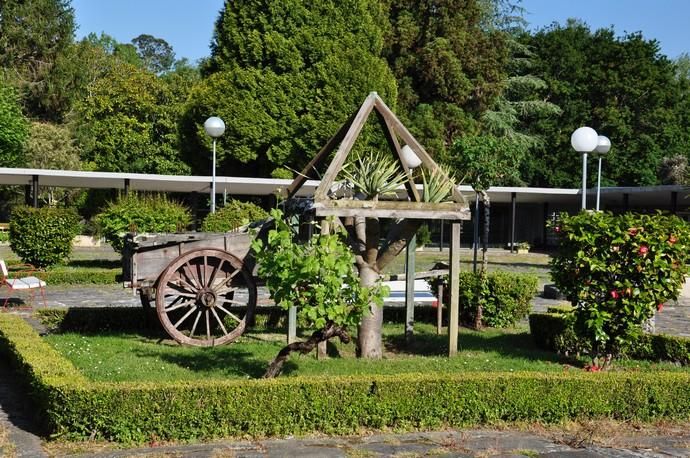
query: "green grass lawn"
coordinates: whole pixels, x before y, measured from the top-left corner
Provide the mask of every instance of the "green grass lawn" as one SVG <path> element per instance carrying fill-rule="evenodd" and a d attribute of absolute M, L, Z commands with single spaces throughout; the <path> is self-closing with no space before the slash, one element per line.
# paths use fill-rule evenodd
<path fill-rule="evenodd" d="M 523 328 L 512 330 L 486 330 L 479 332 L 463 329 L 459 338 L 461 352 L 455 357 L 447 359 L 447 335 L 436 335 L 434 326 L 426 324 L 415 324 L 415 343 L 407 347 L 402 334 L 402 324 L 387 324 L 384 329 L 385 357 L 379 361 L 357 360 L 354 355 L 354 345 L 329 344 L 329 358 L 324 361 L 317 360 L 314 355 L 293 355 L 285 365 L 283 376 L 391 374 L 408 373 L 454 373 L 474 371 L 522 371 L 561 372 L 565 370 L 581 370 L 582 363 L 536 349 L 527 330 Z M 256 378 L 262 375 L 268 364 L 284 345 L 284 335 L 256 331 L 247 333 L 237 343 L 215 348 L 182 347 L 170 340 L 135 334 L 85 335 L 72 333 L 47 335 L 45 339 L 70 360 L 89 378 L 96 381 L 143 381 Z M 636 361 L 623 361 L 616 365 L 617 370 L 690 370 L 667 364 Z"/>
<path fill-rule="evenodd" d="M 50 285 L 107 284 L 116 284 L 118 276 L 122 273 L 122 266 L 120 255 L 107 246 L 90 248 L 82 247 L 74 248 L 70 259 L 62 265 L 53 266 L 42 271 L 38 271 L 34 274 L 43 279 Z M 0 246 L 0 258 L 6 261 L 11 272 L 13 271 L 13 267 L 22 261 L 15 255 L 8 246 Z"/>

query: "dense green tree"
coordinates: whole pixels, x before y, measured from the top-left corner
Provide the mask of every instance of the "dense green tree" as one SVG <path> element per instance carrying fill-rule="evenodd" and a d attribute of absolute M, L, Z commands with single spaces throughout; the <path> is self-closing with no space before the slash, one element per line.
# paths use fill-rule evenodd
<path fill-rule="evenodd" d="M 593 32 L 583 23 L 571 20 L 565 25 L 554 25 L 525 39 L 535 53 L 535 72 L 546 81 L 548 87 L 544 97 L 564 109 L 559 119 L 541 120 L 533 123 L 533 130 L 549 140 L 548 144 L 531 157 L 525 178 L 533 185 L 568 187 L 579 185 L 581 160 L 569 145 L 570 134 L 578 127 L 586 124 L 611 139 L 613 147 L 607 156 L 602 182 L 611 185 L 650 185 L 658 183 L 657 172 L 662 158 L 687 153 L 690 137 L 681 88 L 675 76 L 676 70 L 672 62 L 659 53 L 659 44 L 654 40 L 645 40 L 639 32 L 616 38 L 613 29 L 601 29 Z M 596 179 L 592 174 L 590 184 Z"/>
<path fill-rule="evenodd" d="M 184 174 L 190 170 L 180 161 L 177 140 L 176 115 L 179 111 L 169 87 L 165 82 L 146 70 L 118 61 L 109 67 L 102 77 L 96 79 L 88 88 L 89 96 L 75 105 L 76 128 L 82 151 L 82 159 L 93 162 L 99 170 L 110 171 L 173 174 Z"/>
<path fill-rule="evenodd" d="M 20 167 L 24 165 L 24 153 L 23 148 L 26 137 L 28 133 L 28 123 L 22 113 L 17 94 L 13 88 L 4 83 L 2 78 L 0 78 L 0 164 L 4 167 Z"/>
<path fill-rule="evenodd" d="M 56 119 L 62 115 L 62 111 L 56 112 L 46 96 L 48 87 L 61 84 L 53 72 L 56 60 L 73 44 L 75 26 L 73 9 L 70 5 L 71 0 L 3 0 L 0 4 L 0 68 L 8 79 L 21 90 L 26 113 L 32 117 L 47 119 Z M 65 107 L 57 107 L 61 110 Z"/>
<path fill-rule="evenodd" d="M 25 165 L 30 168 L 64 170 L 81 170 L 82 166 L 78 149 L 75 144 L 71 130 L 66 126 L 43 122 L 32 122 L 29 136 L 26 143 Z M 47 206 L 53 207 L 63 204 L 72 204 L 75 198 L 80 195 L 83 191 L 72 188 L 41 187 L 39 197 Z"/>
<path fill-rule="evenodd" d="M 502 92 L 507 57 L 506 34 L 492 25 L 498 12 L 493 2 L 478 0 L 387 0 L 391 27 L 388 31 L 384 53 L 396 77 L 399 87 L 398 107 L 410 123 L 412 129 L 431 152 L 443 157 L 457 136 L 478 133 L 477 117 L 492 105 L 495 99 Z"/>
<path fill-rule="evenodd" d="M 379 3 L 362 0 L 320 0 L 313 2 L 264 0 L 256 2 L 226 2 L 217 21 L 212 46 L 212 55 L 203 70 L 206 77 L 191 93 L 189 105 L 182 123 L 185 156 L 196 172 L 207 174 L 210 167 L 210 154 L 198 154 L 210 150 L 210 140 L 201 126 L 208 116 L 217 115 L 224 119 L 228 128 L 218 144 L 219 172 L 225 173 L 260 176 L 284 174 L 284 167 L 300 170 L 361 103 L 370 91 L 376 91 L 389 103 L 394 103 L 396 96 L 395 81 L 384 60 L 379 57 L 383 44 L 381 22 L 385 19 Z"/>
<path fill-rule="evenodd" d="M 136 49 L 137 53 L 145 66 L 150 71 L 157 74 L 170 70 L 173 66 L 175 62 L 175 54 L 172 47 L 164 39 L 158 38 L 148 34 L 142 34 L 131 40 Z"/>
<path fill-rule="evenodd" d="M 516 38 L 525 32 L 517 31 L 508 35 L 508 44 L 510 51 L 510 58 L 507 63 L 507 74 L 502 93 L 496 98 L 492 106 L 480 116 L 482 132 L 502 139 L 511 144 L 510 150 L 517 151 L 520 159 L 515 165 L 522 165 L 522 160 L 538 147 L 544 145 L 544 138 L 533 130 L 531 126 L 534 122 L 544 119 L 557 119 L 562 112 L 558 106 L 543 98 L 543 94 L 547 86 L 545 81 L 532 73 L 534 54 Z M 494 184 L 509 185 L 519 185 L 524 183 L 518 174 L 512 173 L 500 182 Z"/>
<path fill-rule="evenodd" d="M 485 296 L 483 293 L 487 283 L 488 255 L 487 251 L 488 246 L 490 223 L 490 199 L 487 191 L 490 187 L 516 181 L 519 173 L 519 167 L 527 150 L 513 138 L 506 136 L 498 138 L 490 134 L 482 136 L 467 136 L 457 139 L 452 146 L 450 164 L 459 174 L 464 173 L 460 181 L 471 185 L 482 201 L 484 217 L 483 232 L 482 267 L 477 285 L 479 289 L 476 293 L 477 307 L 474 324 L 476 328 L 481 328 L 483 316 L 483 308 L 482 301 Z"/>

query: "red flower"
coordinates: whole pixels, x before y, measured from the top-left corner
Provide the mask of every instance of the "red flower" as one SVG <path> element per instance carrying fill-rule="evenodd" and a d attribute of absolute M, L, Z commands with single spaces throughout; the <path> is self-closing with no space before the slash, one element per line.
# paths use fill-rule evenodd
<path fill-rule="evenodd" d="M 672 234 L 669 236 L 668 243 L 672 245 L 676 243 L 677 242 L 677 238 Z"/>
<path fill-rule="evenodd" d="M 559 233 L 561 230 L 560 226 L 555 226 L 554 228 L 554 232 Z"/>
<path fill-rule="evenodd" d="M 613 299 L 618 299 L 620 296 L 619 292 L 617 290 L 614 290 L 610 291 L 610 294 Z"/>
<path fill-rule="evenodd" d="M 658 305 L 657 303 L 657 309 L 660 313 L 663 309 L 663 303 L 659 303 Z"/>
<path fill-rule="evenodd" d="M 629 235 L 634 237 L 638 232 L 638 229 L 633 227 L 634 228 L 629 228 L 628 233 Z"/>
<path fill-rule="evenodd" d="M 643 256 L 647 254 L 649 250 L 647 246 L 645 245 L 641 245 L 639 248 L 638 253 Z"/>
<path fill-rule="evenodd" d="M 590 372 L 597 372 L 601 371 L 601 366 L 595 365 L 596 364 L 589 365 L 589 364 L 584 367 L 585 371 Z"/>

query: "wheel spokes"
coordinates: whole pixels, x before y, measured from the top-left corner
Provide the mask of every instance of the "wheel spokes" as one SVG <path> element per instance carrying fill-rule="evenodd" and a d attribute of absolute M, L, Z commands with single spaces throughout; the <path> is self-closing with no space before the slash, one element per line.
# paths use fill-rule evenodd
<path fill-rule="evenodd" d="M 206 323 L 207 337 L 208 340 L 211 340 L 210 320 L 210 318 L 208 308 L 205 312 Z"/>
<path fill-rule="evenodd" d="M 199 311 L 198 314 L 197 314 L 190 333 L 189 337 L 191 338 L 193 337 L 200 318 L 203 312 Z"/>
<path fill-rule="evenodd" d="M 218 299 L 218 302 L 239 305 L 241 306 L 246 305 L 244 302 L 226 298 L 224 299 Z"/>
<path fill-rule="evenodd" d="M 211 288 L 213 288 L 213 283 L 218 272 L 222 270 L 222 267 L 225 262 L 225 260 L 224 259 L 220 259 L 219 265 L 215 267 L 212 273 L 208 283 L 207 286 Z"/>
<path fill-rule="evenodd" d="M 165 311 L 168 312 L 175 310 L 191 305 L 195 304 L 196 301 L 192 300 L 181 302 L 177 304 L 176 305 L 173 301 L 170 306 L 166 307 L 165 306 Z"/>
<path fill-rule="evenodd" d="M 197 309 L 195 308 L 191 308 L 188 312 L 173 325 L 176 329 Z"/>
<path fill-rule="evenodd" d="M 227 335 L 228 333 L 222 321 L 215 310 L 215 308 L 211 308 L 211 310 L 214 316 L 218 322 L 222 330 L 224 335 Z"/>
<path fill-rule="evenodd" d="M 241 319 L 220 305 L 216 305 L 216 308 L 218 308 L 224 312 L 229 316 L 235 320 L 239 323 L 242 321 Z"/>
<path fill-rule="evenodd" d="M 181 268 L 182 270 L 181 271 L 189 281 L 194 287 L 196 290 L 202 289 L 202 287 L 199 282 L 197 277 L 194 276 L 192 266 L 188 263 L 190 262 L 186 262 Z"/>

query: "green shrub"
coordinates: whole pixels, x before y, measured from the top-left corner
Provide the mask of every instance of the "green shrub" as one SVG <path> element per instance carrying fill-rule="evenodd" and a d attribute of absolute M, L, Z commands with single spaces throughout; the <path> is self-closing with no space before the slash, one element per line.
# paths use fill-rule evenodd
<path fill-rule="evenodd" d="M 666 301 L 677 298 L 688 271 L 687 261 L 690 254 L 690 226 L 675 216 L 625 214 L 618 216 L 603 212 L 583 213 L 574 216 L 562 215 L 554 230 L 560 237 L 559 253 L 551 260 L 552 276 L 557 286 L 575 306 L 575 332 L 588 344 L 594 364 L 606 367 L 619 351 L 637 340 L 643 325 Z"/>
<path fill-rule="evenodd" d="M 243 202 L 236 200 L 229 200 L 225 206 L 214 213 L 209 213 L 204 220 L 202 224 L 201 230 L 205 232 L 227 232 L 252 222 L 268 218 L 268 213 L 260 207 L 250 202 Z"/>
<path fill-rule="evenodd" d="M 11 249 L 25 262 L 41 268 L 57 264 L 63 261 L 70 255 L 72 247 L 72 241 L 79 231 L 79 219 L 75 211 L 70 209 L 44 207 L 39 209 L 25 206 L 20 206 L 13 209 L 10 222 L 9 233 Z"/>
<path fill-rule="evenodd" d="M 5 231 L 0 231 L 0 242 L 8 242 L 9 240 L 9 232 Z"/>
<path fill-rule="evenodd" d="M 423 223 L 419 228 L 416 234 L 417 238 L 416 243 L 418 247 L 422 247 L 428 245 L 431 241 L 431 234 L 427 224 Z"/>
<path fill-rule="evenodd" d="M 128 443 L 142 443 L 154 440 L 205 440 L 222 437 L 273 436 L 314 433 L 349 434 L 365 429 L 396 429 L 460 427 L 518 421 L 558 422 L 588 418 L 608 418 L 643 421 L 690 418 L 690 374 L 661 372 L 647 373 L 616 372 L 591 374 L 580 371 L 554 374 L 530 373 L 404 374 L 388 376 L 357 376 L 297 377 L 268 380 L 209 380 L 189 382 L 143 383 L 105 383 L 88 381 L 67 361 L 46 343 L 18 315 L 0 314 L 0 350 L 13 360 L 29 384 L 40 417 L 46 421 L 47 432 L 56 437 L 71 439 L 102 439 Z"/>
<path fill-rule="evenodd" d="M 102 212 L 95 216 L 95 220 L 98 230 L 117 252 L 122 252 L 124 241 L 123 236 L 128 232 L 180 232 L 185 230 L 190 223 L 191 217 L 189 209 L 178 203 L 168 200 L 164 195 L 148 196 L 140 196 L 136 194 L 121 197 L 115 202 L 110 202 Z"/>
<path fill-rule="evenodd" d="M 89 268 L 69 269 L 61 266 L 58 268 L 54 268 L 44 271 L 36 272 L 35 276 L 45 281 L 50 285 L 102 285 L 107 284 L 112 285 L 118 283 L 121 273 L 121 269 Z"/>
<path fill-rule="evenodd" d="M 589 352 L 589 342 L 579 339 L 574 330 L 575 320 L 574 311 L 565 313 L 534 313 L 529 316 L 530 331 L 536 344 L 539 348 L 567 355 L 575 355 Z M 619 355 L 634 359 L 672 362 L 684 365 L 690 365 L 690 338 L 658 334 L 638 334 L 635 339 L 627 341 L 620 347 L 616 348 Z"/>
<path fill-rule="evenodd" d="M 484 326 L 501 328 L 513 326 L 530 312 L 532 298 L 537 290 L 538 278 L 532 275 L 504 272 L 492 272 L 487 274 L 487 281 L 483 303 L 483 317 L 482 322 Z M 479 273 L 463 271 L 459 273 L 460 295 L 459 300 L 460 320 L 465 324 L 473 324 L 477 309 L 475 295 L 481 281 Z M 434 282 L 434 287 L 437 291 L 439 282 L 444 283 L 444 304 L 449 305 L 448 276 L 441 278 Z"/>

